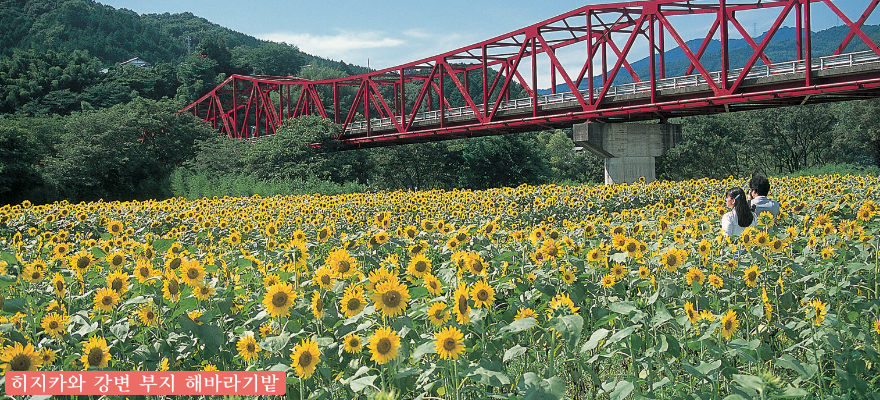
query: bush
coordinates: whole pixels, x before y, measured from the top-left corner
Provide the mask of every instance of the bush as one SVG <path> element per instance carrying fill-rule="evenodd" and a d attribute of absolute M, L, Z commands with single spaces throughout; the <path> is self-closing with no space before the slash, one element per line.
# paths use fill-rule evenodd
<path fill-rule="evenodd" d="M 871 175 L 875 176 L 880 174 L 880 168 L 873 166 L 863 166 L 843 163 L 837 164 L 832 163 L 819 166 L 800 170 L 784 176 L 791 177 L 816 176 L 831 175 L 856 175 L 860 176 Z"/>
<path fill-rule="evenodd" d="M 333 195 L 368 191 L 366 186 L 350 182 L 342 184 L 326 181 L 313 177 L 305 179 L 282 179 L 262 180 L 254 176 L 244 174 L 212 177 L 203 172 L 192 172 L 184 168 L 178 168 L 170 176 L 170 187 L 172 195 L 176 197 L 182 197 L 192 200 L 200 198 L 218 196 L 248 197 L 256 194 L 266 198 L 276 195 L 297 195 L 314 194 Z"/>

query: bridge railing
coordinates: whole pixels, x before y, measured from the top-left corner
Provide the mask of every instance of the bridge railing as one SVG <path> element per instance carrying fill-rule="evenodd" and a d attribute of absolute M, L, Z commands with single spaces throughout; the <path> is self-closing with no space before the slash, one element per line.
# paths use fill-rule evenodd
<path fill-rule="evenodd" d="M 824 70 L 847 67 L 880 61 L 880 57 L 872 51 L 866 51 L 821 57 L 812 61 L 812 70 Z M 802 60 L 795 60 L 754 67 L 746 77 L 751 79 L 805 72 L 807 64 Z M 701 74 L 694 74 L 656 80 L 656 91 L 701 86 L 709 83 Z M 634 82 L 609 87 L 605 97 L 612 98 L 618 96 L 645 93 L 651 90 L 651 82 Z M 565 92 L 539 96 L 537 102 L 538 106 L 558 104 L 576 103 L 578 98 L 571 92 Z M 529 109 L 533 108 L 532 97 L 501 102 L 498 111 L 511 111 Z M 474 117 L 474 111 L 469 107 L 458 107 L 445 110 L 443 116 L 447 118 L 466 117 Z M 395 124 L 392 118 L 370 120 L 370 130 L 381 131 L 394 129 Z M 418 113 L 412 122 L 437 121 L 441 118 L 441 110 Z M 350 123 L 346 129 L 346 133 L 366 130 L 366 122 Z M 743 67 L 729 71 L 728 79 L 732 81 L 742 73 Z M 717 86 L 721 81 L 721 71 L 708 73 Z M 601 95 L 602 87 L 594 88 L 594 96 Z M 395 117 L 398 124 L 404 124 L 404 119 L 399 116 Z M 589 90 L 580 90 L 581 96 L 588 96 Z M 483 105 L 477 107 L 480 113 L 484 112 Z"/>

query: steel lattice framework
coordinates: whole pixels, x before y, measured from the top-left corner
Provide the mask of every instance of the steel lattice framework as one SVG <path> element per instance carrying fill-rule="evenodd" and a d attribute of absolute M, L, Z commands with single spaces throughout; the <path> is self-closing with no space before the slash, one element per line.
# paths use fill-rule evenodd
<path fill-rule="evenodd" d="M 338 79 L 315 81 L 292 77 L 234 75 L 186 109 L 233 138 L 255 138 L 273 134 L 283 119 L 312 114 L 330 119 L 345 128 L 339 139 L 347 146 L 376 146 L 567 127 L 585 121 L 623 121 L 655 119 L 812 103 L 868 98 L 880 95 L 880 47 L 861 29 L 880 1 L 866 0 L 864 11 L 853 21 L 830 0 L 699 1 L 655 0 L 586 6 L 490 40 L 397 67 Z M 831 56 L 814 57 L 811 48 L 811 15 L 820 6 L 835 13 L 849 31 Z M 793 19 L 796 30 L 791 61 L 772 60 L 764 50 L 784 23 L 791 24 Z M 681 49 L 688 65 L 684 75 L 667 77 L 667 43 Z M 743 68 L 730 69 L 731 40 L 744 39 L 751 54 Z M 740 20 L 742 15 L 774 22 L 760 42 L 753 38 Z M 708 27 L 698 49 L 688 48 L 679 30 L 695 26 Z M 651 67 L 641 77 L 630 63 L 647 56 Z M 864 43 L 869 50 L 853 53 L 845 52 L 854 41 Z M 539 94 L 539 77 L 549 80 L 550 94 Z M 711 71 L 706 64 L 719 62 L 721 67 Z M 625 76 L 630 83 L 613 85 Z M 512 91 L 521 95 L 512 99 Z"/>

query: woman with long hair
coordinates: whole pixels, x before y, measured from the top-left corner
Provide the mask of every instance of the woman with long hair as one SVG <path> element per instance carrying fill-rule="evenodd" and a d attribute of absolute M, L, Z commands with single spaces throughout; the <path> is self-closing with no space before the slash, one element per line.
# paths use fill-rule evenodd
<path fill-rule="evenodd" d="M 723 215 L 721 222 L 723 236 L 738 236 L 748 227 L 757 225 L 757 216 L 752 212 L 745 194 L 741 188 L 737 187 L 733 187 L 726 191 L 726 206 L 732 210 Z"/>

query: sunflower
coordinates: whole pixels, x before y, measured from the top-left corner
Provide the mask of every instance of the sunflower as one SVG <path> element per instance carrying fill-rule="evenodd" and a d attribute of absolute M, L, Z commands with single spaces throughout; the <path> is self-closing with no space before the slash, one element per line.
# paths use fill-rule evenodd
<path fill-rule="evenodd" d="M 768 233 L 764 231 L 761 231 L 755 236 L 753 240 L 757 245 L 766 247 L 770 245 L 771 239 Z"/>
<path fill-rule="evenodd" d="M 408 264 L 407 273 L 418 278 L 423 278 L 426 273 L 430 275 L 431 269 L 431 260 L 426 257 L 424 253 L 420 253 L 412 258 Z"/>
<path fill-rule="evenodd" d="M 172 255 L 166 260 L 165 265 L 166 270 L 175 272 L 185 263 L 185 259 L 180 256 L 173 253 L 169 250 L 168 254 Z"/>
<path fill-rule="evenodd" d="M 719 276 L 715 274 L 710 274 L 708 278 L 708 282 L 717 289 L 721 289 L 723 286 L 723 279 Z"/>
<path fill-rule="evenodd" d="M 137 314 L 138 318 L 143 326 L 157 326 L 159 318 L 156 310 L 152 303 L 145 303 L 138 309 Z"/>
<path fill-rule="evenodd" d="M 421 254 L 429 248 L 429 244 L 427 242 L 423 241 L 422 242 L 414 244 L 408 247 L 408 250 L 410 257 L 415 257 L 420 254 Z"/>
<path fill-rule="evenodd" d="M 94 298 L 94 308 L 101 311 L 106 312 L 112 312 L 116 307 L 120 299 L 119 294 L 115 290 L 108 288 L 102 288 L 97 291 Z"/>
<path fill-rule="evenodd" d="M 65 315 L 52 312 L 44 316 L 41 321 L 41 327 L 43 328 L 44 332 L 53 337 L 60 338 L 67 331 L 66 329 L 70 319 Z"/>
<path fill-rule="evenodd" d="M 108 232 L 112 234 L 113 236 L 117 236 L 121 235 L 124 231 L 124 226 L 122 222 L 117 220 L 111 220 L 111 221 L 107 223 L 107 228 Z"/>
<path fill-rule="evenodd" d="M 692 285 L 695 282 L 702 284 L 705 279 L 705 275 L 700 269 L 691 267 L 686 275 L 686 280 L 688 285 Z"/>
<path fill-rule="evenodd" d="M 328 226 L 325 226 L 318 230 L 318 231 L 316 235 L 317 240 L 322 243 L 327 241 L 334 233 L 334 231 L 332 227 Z"/>
<path fill-rule="evenodd" d="M 441 359 L 458 359 L 459 354 L 464 350 L 463 335 L 461 331 L 456 327 L 446 327 L 435 334 L 435 348 Z"/>
<path fill-rule="evenodd" d="M 378 309 L 385 317 L 393 317 L 403 312 L 406 308 L 410 295 L 406 285 L 400 282 L 396 279 L 392 279 L 381 283 L 375 287 L 375 291 L 370 297 Z"/>
<path fill-rule="evenodd" d="M 127 292 L 129 288 L 129 277 L 127 273 L 124 273 L 118 270 L 112 272 L 108 275 L 106 279 L 108 288 L 109 288 L 115 291 L 121 296 Z"/>
<path fill-rule="evenodd" d="M 486 265 L 482 257 L 478 253 L 470 252 L 465 255 L 464 259 L 465 265 L 472 274 L 476 276 L 487 276 L 488 272 Z"/>
<path fill-rule="evenodd" d="M 418 233 L 418 229 L 417 227 L 413 225 L 409 225 L 403 229 L 403 236 L 413 241 Z"/>
<path fill-rule="evenodd" d="M 278 232 L 278 228 L 276 224 L 272 223 L 267 223 L 269 224 L 266 224 L 263 230 L 263 231 L 266 235 L 271 237 L 275 236 Z"/>
<path fill-rule="evenodd" d="M 195 287 L 193 292 L 194 296 L 200 300 L 207 300 L 216 292 L 213 286 L 208 285 L 201 283 Z"/>
<path fill-rule="evenodd" d="M 257 343 L 252 333 L 247 333 L 246 335 L 239 338 L 236 345 L 239 355 L 243 358 L 245 362 L 250 362 L 256 359 L 261 349 Z"/>
<path fill-rule="evenodd" d="M 684 306 L 684 308 L 685 312 L 689 319 L 691 323 L 692 324 L 696 325 L 696 324 L 699 320 L 699 314 L 694 307 L 692 302 L 691 301 L 687 301 Z"/>
<path fill-rule="evenodd" d="M 345 290 L 344 294 L 340 302 L 340 307 L 345 317 L 350 318 L 359 314 L 365 309 L 366 299 L 363 290 L 360 286 L 351 286 Z"/>
<path fill-rule="evenodd" d="M 660 261 L 660 264 L 666 267 L 669 272 L 675 272 L 680 265 L 683 264 L 684 261 L 680 256 L 678 249 L 672 248 L 668 248 L 663 254 Z"/>
<path fill-rule="evenodd" d="M 526 318 L 532 318 L 537 319 L 538 315 L 533 309 L 529 308 L 520 308 L 517 312 L 514 318 L 515 321 L 518 320 Z"/>
<path fill-rule="evenodd" d="M 495 299 L 495 290 L 484 279 L 475 283 L 470 291 L 471 297 L 474 302 L 474 308 L 485 307 L 491 307 Z"/>
<path fill-rule="evenodd" d="M 242 240 L 241 233 L 238 232 L 233 230 L 229 235 L 227 239 L 227 240 L 231 245 L 236 246 L 241 244 Z"/>
<path fill-rule="evenodd" d="M 394 360 L 397 356 L 400 345 L 400 337 L 389 327 L 385 327 L 376 329 L 370 338 L 368 347 L 372 354 L 371 361 L 376 361 L 379 365 L 383 365 L 390 361 Z"/>
<path fill-rule="evenodd" d="M 759 270 L 757 265 L 753 265 L 753 266 L 745 270 L 743 279 L 744 279 L 746 284 L 750 287 L 756 287 L 757 280 L 761 273 Z"/>
<path fill-rule="evenodd" d="M 120 251 L 116 251 L 107 255 L 105 258 L 111 268 L 116 269 L 121 269 L 125 263 L 126 259 L 124 254 Z"/>
<path fill-rule="evenodd" d="M 42 281 L 44 277 L 46 272 L 46 268 L 44 264 L 40 262 L 36 262 L 28 265 L 22 270 L 21 276 L 27 280 L 32 283 L 38 283 Z"/>
<path fill-rule="evenodd" d="M 362 342 L 360 336 L 351 332 L 350 334 L 346 335 L 343 340 L 344 344 L 344 351 L 351 354 L 356 354 L 361 352 L 362 348 Z"/>
<path fill-rule="evenodd" d="M 259 329 L 260 333 L 260 336 L 264 338 L 272 336 L 276 336 L 280 334 L 280 327 L 276 321 L 270 320 L 265 322 L 261 325 Z"/>
<path fill-rule="evenodd" d="M 60 259 L 66 256 L 66 255 L 70 249 L 70 245 L 67 243 L 57 243 L 53 248 L 53 254 L 54 258 L 58 258 Z"/>
<path fill-rule="evenodd" d="M 157 274 L 150 262 L 146 259 L 141 258 L 137 260 L 135 268 L 135 276 L 138 280 L 138 282 L 142 284 L 153 277 L 157 276 Z"/>
<path fill-rule="evenodd" d="M 737 314 L 734 310 L 729 310 L 722 318 L 722 333 L 726 340 L 729 340 L 736 330 L 738 326 Z"/>
<path fill-rule="evenodd" d="M 359 267 L 357 261 L 344 249 L 333 249 L 328 255 L 325 260 L 325 264 L 334 272 L 337 277 L 344 279 L 356 275 Z"/>
<path fill-rule="evenodd" d="M 393 279 L 397 279 L 396 274 L 388 270 L 385 266 L 381 266 L 381 267 L 370 272 L 368 278 L 369 282 L 365 285 L 368 292 L 374 292 L 377 286 L 382 283 Z M 396 266 L 396 257 L 386 257 L 383 262 Z"/>
<path fill-rule="evenodd" d="M 445 302 L 439 301 L 438 302 L 432 303 L 427 312 L 429 321 L 434 325 L 437 326 L 443 325 L 445 323 L 450 319 L 450 314 L 446 311 L 447 306 Z"/>
<path fill-rule="evenodd" d="M 598 262 L 604 259 L 604 254 L 601 249 L 597 248 L 593 248 L 595 249 L 590 250 L 587 255 L 587 260 L 591 262 Z"/>
<path fill-rule="evenodd" d="M 820 253 L 823 260 L 826 260 L 834 256 L 835 254 L 834 248 L 830 247 L 826 247 L 822 249 Z"/>
<path fill-rule="evenodd" d="M 209 363 L 203 367 L 202 371 L 218 371 L 218 369 L 216 365 Z"/>
<path fill-rule="evenodd" d="M 183 263 L 181 267 L 182 268 L 181 281 L 191 287 L 196 287 L 204 280 L 206 273 L 203 265 L 197 260 L 188 260 Z"/>
<path fill-rule="evenodd" d="M 39 353 L 41 361 L 42 361 L 42 365 L 53 365 L 57 358 L 56 352 L 51 348 L 45 347 L 40 349 Z"/>
<path fill-rule="evenodd" d="M 369 246 L 374 248 L 382 245 L 386 243 L 390 240 L 390 236 L 387 232 L 383 231 L 379 231 L 371 237 L 368 243 Z"/>
<path fill-rule="evenodd" d="M 308 378 L 314 373 L 316 366 L 320 361 L 320 352 L 317 344 L 318 343 L 310 339 L 303 339 L 300 344 L 295 346 L 290 357 L 293 358 L 296 375 L 300 378 Z"/>
<path fill-rule="evenodd" d="M 711 242 L 705 239 L 702 239 L 698 246 L 698 254 L 704 259 L 706 259 L 711 253 Z"/>
<path fill-rule="evenodd" d="M 611 268 L 611 274 L 613 274 L 615 281 L 619 281 L 628 275 L 627 267 L 623 264 L 619 263 L 614 263 Z"/>
<path fill-rule="evenodd" d="M 66 281 L 62 275 L 57 271 L 53 277 L 52 276 L 51 283 L 53 288 L 55 292 L 57 297 L 64 297 L 66 293 L 67 289 Z"/>
<path fill-rule="evenodd" d="M 577 279 L 573 271 L 563 268 L 561 272 L 561 277 L 563 281 L 567 284 L 571 284 L 575 282 Z"/>
<path fill-rule="evenodd" d="M 105 337 L 92 336 L 88 341 L 83 344 L 83 352 L 80 360 L 84 365 L 84 370 L 88 370 L 90 367 L 99 368 L 107 368 L 108 364 L 112 357 L 109 351 Z"/>
<path fill-rule="evenodd" d="M 439 279 L 430 273 L 425 273 L 422 278 L 425 286 L 430 293 L 435 296 L 438 296 L 442 294 L 442 284 Z"/>
<path fill-rule="evenodd" d="M 824 320 L 827 313 L 827 305 L 817 298 L 813 300 L 807 304 L 812 307 L 815 315 L 815 322 L 814 320 L 816 326 L 820 326 Z"/>
<path fill-rule="evenodd" d="M 650 275 L 651 275 L 650 270 L 649 268 L 643 265 L 639 267 L 639 278 L 645 280 L 649 279 Z"/>
<path fill-rule="evenodd" d="M 23 345 L 19 342 L 16 342 L 12 345 L 6 346 L 0 354 L 0 368 L 2 368 L 4 374 L 9 371 L 36 371 L 43 364 L 41 354 L 34 349 L 32 344 Z"/>
<path fill-rule="evenodd" d="M 880 318 L 879 318 L 874 321 L 873 326 L 876 333 L 880 334 Z"/>
<path fill-rule="evenodd" d="M 179 301 L 181 294 L 181 290 L 180 283 L 177 276 L 172 272 L 168 272 L 170 273 L 165 274 L 165 278 L 163 284 L 163 297 L 173 303 L 177 303 Z"/>
<path fill-rule="evenodd" d="M 465 325 L 470 321 L 469 314 L 470 308 L 468 302 L 468 296 L 469 292 L 465 283 L 461 282 L 455 292 L 454 297 L 455 301 L 454 308 L 456 315 L 456 320 L 459 325 Z"/>
<path fill-rule="evenodd" d="M 606 288 L 610 288 L 614 286 L 616 284 L 616 280 L 614 275 L 612 274 L 604 274 L 606 275 L 602 276 L 600 282 L 602 286 Z"/>
<path fill-rule="evenodd" d="M 292 285 L 287 282 L 275 284 L 269 287 L 263 299 L 263 303 L 268 313 L 273 317 L 287 317 L 289 314 L 289 309 L 294 303 L 296 295 Z"/>
<path fill-rule="evenodd" d="M 559 293 L 548 304 L 549 308 L 546 310 L 548 319 L 560 313 L 565 314 L 574 314 L 578 312 L 580 308 L 575 306 L 568 294 L 563 294 Z"/>
<path fill-rule="evenodd" d="M 320 294 L 318 291 L 314 291 L 312 295 L 311 304 L 312 311 L 315 319 L 320 320 L 323 315 L 323 302 Z"/>

